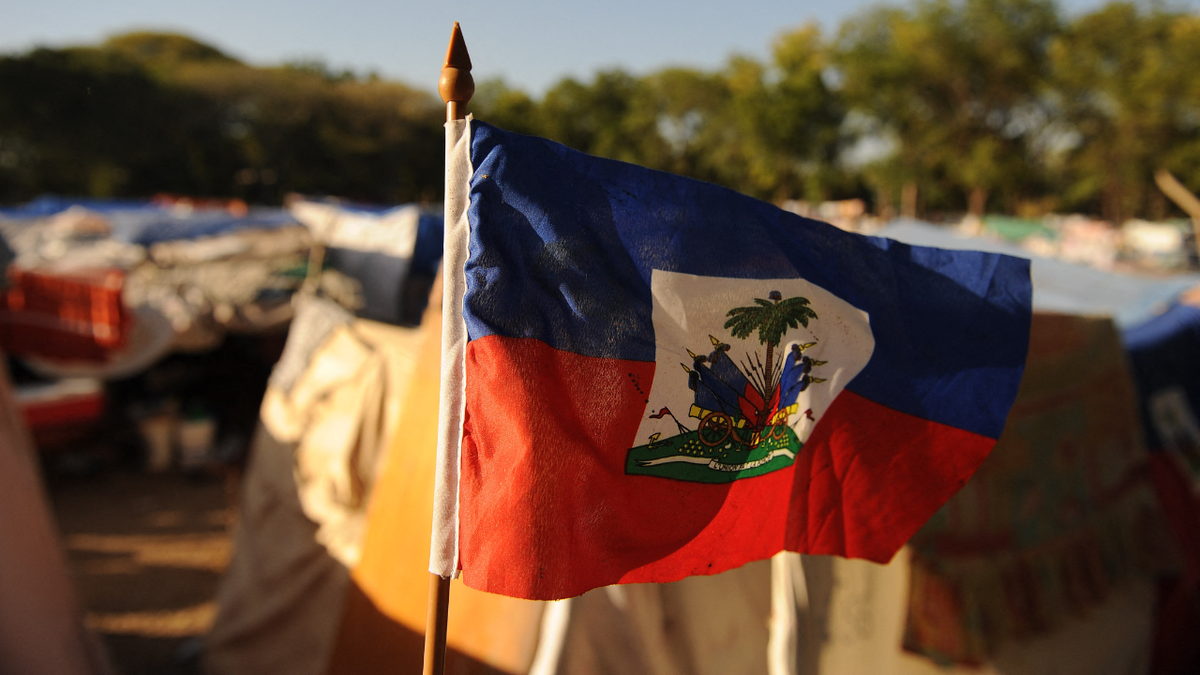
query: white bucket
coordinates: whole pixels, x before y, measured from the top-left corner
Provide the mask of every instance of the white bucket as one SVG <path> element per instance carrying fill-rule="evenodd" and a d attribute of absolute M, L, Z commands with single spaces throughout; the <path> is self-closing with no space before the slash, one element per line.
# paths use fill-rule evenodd
<path fill-rule="evenodd" d="M 173 438 L 175 427 L 175 419 L 173 415 L 167 414 L 159 414 L 144 418 L 139 423 L 139 430 L 146 446 L 145 471 L 153 473 L 161 473 L 170 469 L 172 461 Z"/>
<path fill-rule="evenodd" d="M 186 419 L 179 424 L 179 464 L 181 469 L 185 471 L 200 469 L 208 465 L 210 461 L 217 423 L 210 416 L 196 419 Z"/>

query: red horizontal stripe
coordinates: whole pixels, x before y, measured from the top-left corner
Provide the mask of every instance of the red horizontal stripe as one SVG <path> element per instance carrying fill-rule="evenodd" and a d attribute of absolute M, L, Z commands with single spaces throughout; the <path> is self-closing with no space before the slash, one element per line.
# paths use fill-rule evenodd
<path fill-rule="evenodd" d="M 461 563 L 466 584 L 481 590 L 534 599 L 568 598 L 595 587 L 620 582 L 666 582 L 697 574 L 714 574 L 784 550 L 860 557 L 884 563 L 970 477 L 994 444 L 995 440 L 897 412 L 844 390 L 823 417 L 792 467 L 726 484 L 706 484 L 624 474 L 625 453 L 634 442 L 654 373 L 654 363 L 593 358 L 559 351 L 537 340 L 489 336 L 467 344 L 467 413 L 462 450 L 460 492 Z"/>

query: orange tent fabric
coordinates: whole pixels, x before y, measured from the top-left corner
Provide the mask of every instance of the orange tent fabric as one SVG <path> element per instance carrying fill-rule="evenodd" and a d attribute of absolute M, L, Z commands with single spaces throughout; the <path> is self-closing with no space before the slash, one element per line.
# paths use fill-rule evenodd
<path fill-rule="evenodd" d="M 349 593 L 330 666 L 329 673 L 417 672 L 421 664 L 426 610 L 440 363 L 441 303 L 433 301 L 422 322 L 423 337 L 420 357 L 392 446 L 377 482 L 371 503 L 361 562 L 351 573 L 353 588 Z M 474 591 L 457 581 L 452 583 L 448 624 L 448 671 L 456 673 L 527 673 L 536 649 L 543 604 Z M 440 283 L 433 290 L 432 299 L 440 298 Z"/>

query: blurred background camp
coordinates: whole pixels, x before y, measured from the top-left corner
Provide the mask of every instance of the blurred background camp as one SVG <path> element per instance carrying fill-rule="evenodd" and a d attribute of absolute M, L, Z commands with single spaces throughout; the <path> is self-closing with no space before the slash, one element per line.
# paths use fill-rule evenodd
<path fill-rule="evenodd" d="M 851 231 L 946 247 L 986 248 L 1034 258 L 1036 324 L 1027 383 L 996 461 L 887 568 L 820 559 L 805 568 L 756 564 L 713 579 L 584 595 L 568 628 L 555 633 L 543 605 L 456 592 L 449 646 L 461 672 L 767 672 L 767 631 L 736 631 L 738 625 L 766 626 L 774 593 L 795 595 L 800 672 L 926 672 L 935 662 L 1013 672 L 1103 672 L 1187 672 L 1199 662 L 1185 644 L 1200 615 L 1200 501 L 1200 424 L 1199 263 L 1200 121 L 1200 3 L 1007 0 L 811 3 L 596 3 L 586 8 L 539 2 L 516 8 L 472 1 L 410 8 L 376 3 L 80 3 L 53 1 L 4 5 L 0 29 L 0 343 L 9 360 L 0 401 L 21 415 L 0 423 L 0 447 L 35 450 L 51 509 L 14 505 L 44 537 L 26 549 L 57 598 L 76 672 L 303 672 L 406 672 L 420 654 L 432 470 L 429 457 L 437 382 L 437 276 L 441 256 L 444 108 L 433 91 L 452 20 L 463 22 L 478 88 L 469 108 L 479 119 L 587 152 L 714 182 Z M 0 668 L 23 653 L 0 602 Z M 0 496 L 37 495 L 8 487 L 0 470 Z M 703 625 L 693 613 L 729 612 Z"/>

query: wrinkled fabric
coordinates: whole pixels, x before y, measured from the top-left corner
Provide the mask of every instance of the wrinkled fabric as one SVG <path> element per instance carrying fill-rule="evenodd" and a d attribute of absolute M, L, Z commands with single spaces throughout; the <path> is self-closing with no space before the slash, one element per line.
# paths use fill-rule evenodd
<path fill-rule="evenodd" d="M 245 673 L 316 675 L 324 674 L 335 642 L 341 611 L 350 586 L 349 570 L 316 541 L 318 526 L 304 515 L 293 476 L 294 444 L 277 439 L 262 425 L 256 435 L 249 465 L 243 478 L 239 518 L 233 534 L 234 555 L 223 576 L 217 595 L 218 610 L 212 629 L 205 638 L 204 672 L 210 675 L 238 675 Z"/>
<path fill-rule="evenodd" d="M 287 393 L 273 385 L 269 386 L 262 405 L 262 421 L 276 439 L 296 444 L 295 457 L 296 484 L 305 514 L 320 526 L 315 537 L 342 563 L 351 568 L 359 559 L 368 502 L 379 464 L 396 432 L 396 422 L 412 376 L 419 331 L 361 320 L 332 327 L 322 345 L 310 353 L 306 369 Z"/>
<path fill-rule="evenodd" d="M 462 314 L 469 339 L 462 355 L 444 354 L 444 368 L 465 364 L 461 390 L 465 403 L 461 437 L 449 421 L 439 449 L 448 459 L 438 481 L 439 504 L 457 504 L 457 520 L 438 510 L 435 544 L 441 564 L 455 557 L 468 586 L 531 600 L 565 598 L 611 583 L 671 582 L 691 575 L 712 575 L 787 550 L 887 560 L 973 473 L 1000 435 L 1024 367 L 1029 327 L 1030 286 L 1027 261 L 1001 255 L 922 248 L 851 234 L 712 185 L 574 152 L 560 145 L 473 122 L 471 129 L 470 240 Z M 445 314 L 458 325 L 458 302 Z"/>

